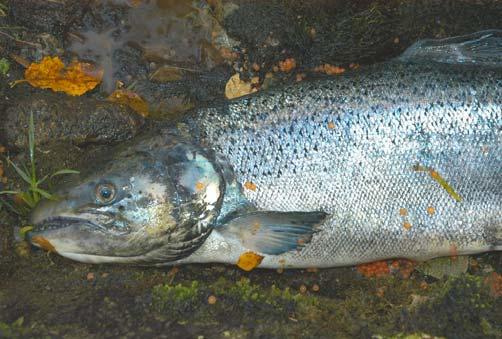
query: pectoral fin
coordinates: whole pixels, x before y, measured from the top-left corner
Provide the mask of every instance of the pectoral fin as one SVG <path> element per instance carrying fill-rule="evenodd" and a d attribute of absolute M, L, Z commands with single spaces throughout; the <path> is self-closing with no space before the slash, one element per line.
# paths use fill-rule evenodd
<path fill-rule="evenodd" d="M 325 212 L 278 212 L 267 211 L 263 212 L 253 212 L 238 216 L 225 223 L 219 230 L 224 236 L 236 237 L 246 249 L 264 254 L 277 255 L 289 251 L 301 249 L 305 244 L 309 243 L 316 230 L 316 226 L 323 222 L 327 215 Z"/>
<path fill-rule="evenodd" d="M 406 50 L 397 60 L 405 62 L 435 62 L 453 64 L 478 65 L 497 67 L 502 67 L 502 30 L 486 30 L 467 35 L 443 39 L 426 39 L 418 41 Z"/>

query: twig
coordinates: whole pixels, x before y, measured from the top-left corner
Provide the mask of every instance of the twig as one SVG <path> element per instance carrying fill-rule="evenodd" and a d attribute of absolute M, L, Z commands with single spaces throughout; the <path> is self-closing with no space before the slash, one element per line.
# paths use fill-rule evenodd
<path fill-rule="evenodd" d="M 18 39 L 9 34 L 6 33 L 2 31 L 0 31 L 0 35 L 2 35 L 15 41 L 16 42 L 29 45 L 34 47 L 37 48 L 41 48 L 40 44 L 30 42 Z"/>

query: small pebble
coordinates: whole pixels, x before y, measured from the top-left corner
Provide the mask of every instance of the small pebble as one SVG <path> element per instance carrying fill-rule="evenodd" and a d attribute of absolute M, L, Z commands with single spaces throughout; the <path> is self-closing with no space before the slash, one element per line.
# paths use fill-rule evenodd
<path fill-rule="evenodd" d="M 208 298 L 208 304 L 212 305 L 216 303 L 217 299 L 214 295 L 210 295 Z"/>
<path fill-rule="evenodd" d="M 312 287 L 312 291 L 317 292 L 320 290 L 320 286 L 318 284 L 314 284 Z"/>
<path fill-rule="evenodd" d="M 93 281 L 95 278 L 95 274 L 92 272 L 88 272 L 90 273 L 87 273 L 86 279 L 89 281 Z"/>

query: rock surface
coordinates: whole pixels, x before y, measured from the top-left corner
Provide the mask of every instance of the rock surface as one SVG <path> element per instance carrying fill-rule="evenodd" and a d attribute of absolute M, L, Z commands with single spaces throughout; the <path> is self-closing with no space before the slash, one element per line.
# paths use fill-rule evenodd
<path fill-rule="evenodd" d="M 92 143 L 110 142 L 126 140 L 137 134 L 144 122 L 143 118 L 126 106 L 105 101 L 83 97 L 74 97 L 46 92 L 41 92 L 29 97 L 18 98 L 12 101 L 6 110 L 3 118 L 0 122 L 0 138 L 3 144 L 13 151 L 25 148 L 27 144 L 27 137 L 30 113 L 33 113 L 35 126 L 35 138 L 37 145 L 43 145 L 50 141 L 70 141 L 77 145 Z"/>

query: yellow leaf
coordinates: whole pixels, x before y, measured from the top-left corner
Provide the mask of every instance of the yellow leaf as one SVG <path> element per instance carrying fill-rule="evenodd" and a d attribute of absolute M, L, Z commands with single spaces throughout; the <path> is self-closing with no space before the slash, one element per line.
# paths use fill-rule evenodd
<path fill-rule="evenodd" d="M 238 98 L 239 97 L 256 92 L 257 88 L 253 86 L 253 82 L 247 82 L 240 79 L 240 74 L 236 73 L 229 79 L 226 85 L 225 90 L 225 94 L 228 99 Z"/>
<path fill-rule="evenodd" d="M 127 105 L 139 114 L 145 117 L 149 115 L 148 104 L 137 94 L 131 91 L 127 90 L 115 90 L 107 99 L 107 100 Z"/>
<path fill-rule="evenodd" d="M 31 240 L 32 242 L 37 244 L 43 249 L 49 252 L 57 253 L 53 245 L 45 238 L 41 236 L 34 236 Z"/>
<path fill-rule="evenodd" d="M 257 187 L 253 182 L 247 181 L 244 183 L 244 187 L 249 190 L 256 191 Z"/>
<path fill-rule="evenodd" d="M 22 239 L 25 239 L 26 233 L 34 229 L 33 228 L 32 226 L 23 226 L 25 227 L 21 227 L 19 231 L 19 235 L 20 235 Z"/>
<path fill-rule="evenodd" d="M 35 87 L 42 88 L 48 88 L 54 91 L 59 91 L 64 92 L 70 95 L 78 96 L 83 94 L 90 90 L 94 89 L 101 81 L 103 73 L 102 70 L 97 71 L 93 69 L 91 65 L 86 63 L 72 62 L 67 68 L 58 57 L 44 57 L 40 63 L 31 63 L 25 71 L 25 79 L 16 81 L 15 84 L 26 81 Z"/>
<path fill-rule="evenodd" d="M 262 261 L 264 257 L 260 255 L 253 252 L 244 252 L 239 258 L 237 264 L 238 267 L 245 271 L 250 271 L 259 266 Z"/>

